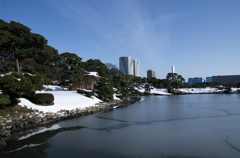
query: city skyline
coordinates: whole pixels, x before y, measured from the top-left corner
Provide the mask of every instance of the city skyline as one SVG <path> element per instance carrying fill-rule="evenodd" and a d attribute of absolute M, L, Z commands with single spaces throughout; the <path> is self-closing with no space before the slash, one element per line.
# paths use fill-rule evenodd
<path fill-rule="evenodd" d="M 139 74 L 142 77 L 146 77 L 146 71 L 150 68 L 156 71 L 157 78 L 165 78 L 170 71 L 170 66 L 175 65 L 177 69 L 177 73 L 181 75 L 186 79 L 191 77 L 200 76 L 204 78 L 209 76 L 226 75 L 236 75 L 240 74 L 238 67 L 238 60 L 240 57 L 240 23 L 239 19 L 240 11 L 240 0 L 214 0 L 208 1 L 194 0 L 178 0 L 164 1 L 154 0 L 150 1 L 134 0 L 129 1 L 119 0 L 110 1 L 108 0 L 93 0 L 89 1 L 81 0 L 71 0 L 67 1 L 61 0 L 43 0 L 39 1 L 25 0 L 0 0 L 0 9 L 1 19 L 7 22 L 14 21 L 19 22 L 31 29 L 33 33 L 41 34 L 48 40 L 48 44 L 58 50 L 60 54 L 66 52 L 75 53 L 85 61 L 92 59 L 99 59 L 104 63 L 110 63 L 118 65 L 118 59 L 115 54 L 118 56 L 124 56 L 128 55 L 138 59 L 141 63 L 141 68 Z"/>
<path fill-rule="evenodd" d="M 139 62 L 138 60 L 134 60 L 132 57 L 128 56 L 123 56 L 125 57 L 119 57 L 119 70 L 123 72 L 124 75 L 131 75 L 139 77 Z"/>

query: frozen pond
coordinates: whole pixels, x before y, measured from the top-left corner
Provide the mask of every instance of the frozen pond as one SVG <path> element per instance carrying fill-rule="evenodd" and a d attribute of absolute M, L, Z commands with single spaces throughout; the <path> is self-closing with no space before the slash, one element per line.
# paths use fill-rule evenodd
<path fill-rule="evenodd" d="M 236 94 L 227 95 L 223 94 L 210 94 L 208 95 L 193 95 L 171 96 L 156 96 L 144 97 L 145 100 L 127 107 L 104 113 L 86 116 L 62 122 L 53 126 L 52 130 L 44 129 L 34 135 L 30 135 L 23 137 L 17 141 L 9 142 L 8 146 L 1 152 L 0 157 L 28 157 L 84 157 L 82 158 L 91 157 L 101 158 L 112 157 L 137 158 L 147 157 L 152 158 L 240 158 L 240 95 Z"/>

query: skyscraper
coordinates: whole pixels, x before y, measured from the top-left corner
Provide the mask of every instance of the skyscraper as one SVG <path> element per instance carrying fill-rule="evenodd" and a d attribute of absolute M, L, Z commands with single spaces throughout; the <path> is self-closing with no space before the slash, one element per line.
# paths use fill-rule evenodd
<path fill-rule="evenodd" d="M 147 78 L 151 78 L 156 77 L 156 74 L 154 70 L 148 70 L 147 73 Z"/>
<path fill-rule="evenodd" d="M 133 60 L 133 58 L 131 57 L 120 57 L 119 60 L 119 65 L 120 71 L 122 71 L 124 75 L 130 75 L 139 76 L 139 61 L 137 60 Z"/>
<path fill-rule="evenodd" d="M 141 76 L 139 74 L 139 60 L 134 60 L 133 64 L 134 63 L 133 69 L 134 67 L 134 76 L 139 76 L 137 77 Z"/>
<path fill-rule="evenodd" d="M 175 66 L 172 66 L 172 73 L 175 73 Z"/>

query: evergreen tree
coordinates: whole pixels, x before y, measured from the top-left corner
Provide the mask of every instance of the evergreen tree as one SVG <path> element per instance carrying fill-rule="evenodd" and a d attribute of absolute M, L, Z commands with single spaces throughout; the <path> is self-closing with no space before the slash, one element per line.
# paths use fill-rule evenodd
<path fill-rule="evenodd" d="M 65 80 L 76 81 L 81 81 L 83 83 L 88 83 L 89 81 L 85 71 L 84 65 L 82 61 L 82 58 L 78 57 L 76 54 L 67 52 L 60 55 L 61 57 L 59 64 L 60 71 L 61 75 L 61 81 L 64 82 Z"/>
<path fill-rule="evenodd" d="M 94 72 L 98 72 L 101 77 L 105 77 L 109 78 L 109 71 L 106 65 L 102 63 L 99 59 L 96 59 L 92 60 L 94 59 L 90 59 L 86 61 L 85 66 L 87 71 L 91 72 L 96 71 Z"/>
<path fill-rule="evenodd" d="M 7 23 L 2 20 L 0 20 L 0 45 L 1 63 L 8 65 L 9 60 L 11 61 L 15 61 L 16 71 L 19 73 L 24 65 L 22 64 L 21 63 L 23 59 L 27 58 L 31 58 L 36 51 L 43 49 L 43 47 L 47 44 L 47 40 L 42 36 L 38 34 L 31 33 L 31 29 L 27 27 L 22 24 L 12 21 L 9 23 Z"/>
<path fill-rule="evenodd" d="M 101 77 L 97 84 L 97 89 L 96 93 L 98 94 L 99 98 L 105 101 L 111 101 L 113 100 L 113 96 L 114 92 L 113 89 L 113 85 L 112 81 L 108 78 L 104 77 Z"/>
<path fill-rule="evenodd" d="M 180 75 L 179 75 L 176 73 L 168 73 L 167 77 L 166 78 L 168 82 L 168 87 L 177 88 L 181 88 L 183 87 L 185 83 L 185 79 Z"/>

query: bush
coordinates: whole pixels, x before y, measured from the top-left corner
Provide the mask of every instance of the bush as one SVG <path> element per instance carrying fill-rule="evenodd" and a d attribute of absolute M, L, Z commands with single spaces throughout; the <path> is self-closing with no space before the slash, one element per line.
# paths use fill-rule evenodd
<path fill-rule="evenodd" d="M 0 105 L 6 105 L 11 103 L 11 100 L 9 95 L 0 94 Z"/>
<path fill-rule="evenodd" d="M 47 104 L 52 105 L 54 102 L 54 96 L 52 94 L 48 93 L 38 93 L 40 94 L 36 94 L 31 96 L 31 100 L 33 103 L 40 104 Z"/>
<path fill-rule="evenodd" d="M 85 92 L 85 94 L 87 97 L 91 97 L 95 95 L 94 94 L 93 92 Z"/>
<path fill-rule="evenodd" d="M 82 94 L 84 94 L 88 97 L 94 96 L 94 92 L 88 92 L 81 89 L 79 89 L 78 88 L 77 93 Z"/>
<path fill-rule="evenodd" d="M 85 91 L 81 89 L 77 89 L 77 93 L 81 94 L 85 94 Z"/>
<path fill-rule="evenodd" d="M 174 88 L 170 87 L 168 89 L 168 93 L 174 93 Z"/>

